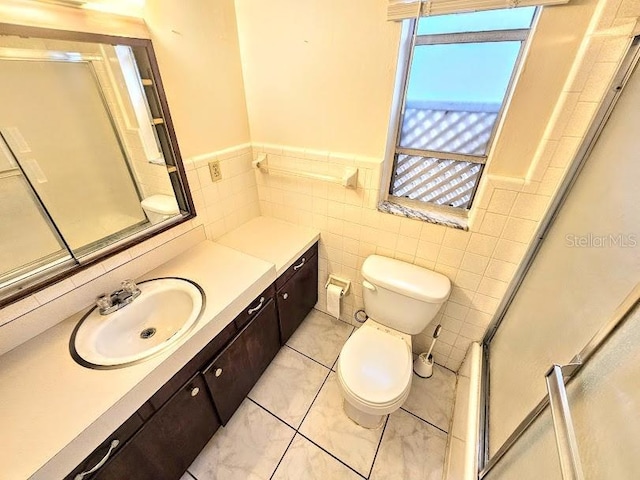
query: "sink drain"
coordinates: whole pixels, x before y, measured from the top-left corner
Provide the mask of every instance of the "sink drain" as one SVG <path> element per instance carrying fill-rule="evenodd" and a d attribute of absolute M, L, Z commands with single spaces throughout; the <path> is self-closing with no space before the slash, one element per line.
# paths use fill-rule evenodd
<path fill-rule="evenodd" d="M 151 327 L 151 328 L 144 329 L 140 334 L 140 338 L 144 339 L 148 339 L 155 335 L 156 331 L 156 328 Z"/>

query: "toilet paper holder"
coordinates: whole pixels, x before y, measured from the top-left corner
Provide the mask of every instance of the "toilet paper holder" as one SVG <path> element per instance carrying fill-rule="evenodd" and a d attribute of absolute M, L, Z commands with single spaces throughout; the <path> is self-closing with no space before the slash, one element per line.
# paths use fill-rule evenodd
<path fill-rule="evenodd" d="M 347 295 L 350 289 L 351 281 L 347 279 L 342 278 L 333 274 L 330 274 L 327 281 L 325 285 L 325 289 L 328 289 L 329 285 L 335 285 L 341 288 L 341 292 L 340 296 L 343 297 Z"/>

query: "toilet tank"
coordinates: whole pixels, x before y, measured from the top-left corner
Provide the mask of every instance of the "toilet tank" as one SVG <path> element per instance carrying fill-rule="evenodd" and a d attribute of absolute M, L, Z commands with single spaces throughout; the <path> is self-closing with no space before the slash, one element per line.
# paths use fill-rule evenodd
<path fill-rule="evenodd" d="M 366 315 L 377 322 L 402 332 L 414 335 L 423 331 L 449 296 L 451 289 L 451 281 L 444 275 L 412 264 L 381 256 L 373 255 L 368 257 L 363 264 L 362 271 L 365 280 L 363 284 L 363 296 Z"/>

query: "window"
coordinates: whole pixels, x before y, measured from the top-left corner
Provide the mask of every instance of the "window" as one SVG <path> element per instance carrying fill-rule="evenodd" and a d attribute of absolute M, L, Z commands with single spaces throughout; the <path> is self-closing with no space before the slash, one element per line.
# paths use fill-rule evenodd
<path fill-rule="evenodd" d="M 469 209 L 499 122 L 535 12 L 535 7 L 517 8 L 423 17 L 414 24 L 415 35 L 404 85 L 401 113 L 397 130 L 393 169 L 389 191 L 391 197 L 401 198 L 460 209 Z"/>

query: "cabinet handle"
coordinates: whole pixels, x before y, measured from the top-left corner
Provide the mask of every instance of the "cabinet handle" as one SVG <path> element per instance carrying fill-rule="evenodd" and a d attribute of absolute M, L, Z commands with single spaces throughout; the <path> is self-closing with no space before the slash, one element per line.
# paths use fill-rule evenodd
<path fill-rule="evenodd" d="M 193 387 L 190 392 L 191 392 L 191 396 L 193 397 L 197 396 L 200 390 L 199 387 Z"/>
<path fill-rule="evenodd" d="M 285 299 L 285 301 L 288 297 L 288 293 L 284 293 L 283 295 L 283 299 Z"/>
<path fill-rule="evenodd" d="M 304 256 L 301 260 L 300 264 L 294 266 L 293 269 L 295 271 L 296 271 L 302 267 L 305 263 L 305 258 Z"/>
<path fill-rule="evenodd" d="M 220 377 L 222 375 L 223 371 L 223 369 L 221 368 L 217 368 L 214 373 L 215 377 Z"/>
<path fill-rule="evenodd" d="M 83 480 L 84 477 L 90 475 L 95 472 L 99 469 L 106 463 L 110 456 L 113 451 L 120 443 L 118 439 L 111 440 L 110 448 L 102 459 L 91 469 L 87 471 L 77 474 L 74 478 L 74 480 Z"/>
<path fill-rule="evenodd" d="M 261 297 L 259 303 L 256 307 L 248 309 L 247 314 L 251 315 L 252 314 L 257 311 L 259 311 L 262 307 L 264 303 L 265 299 L 265 297 Z"/>

